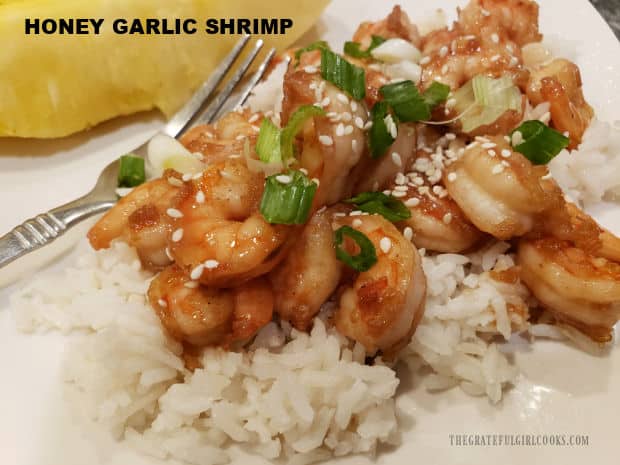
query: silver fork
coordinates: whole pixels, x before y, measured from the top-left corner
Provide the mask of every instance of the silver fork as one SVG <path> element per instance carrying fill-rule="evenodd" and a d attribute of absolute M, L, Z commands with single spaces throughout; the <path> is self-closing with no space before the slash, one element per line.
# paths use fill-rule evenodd
<path fill-rule="evenodd" d="M 29 219 L 0 238 L 0 268 L 29 253 L 51 243 L 75 225 L 86 219 L 109 210 L 117 201 L 116 193 L 118 173 L 120 163 L 118 159 L 106 166 L 99 176 L 94 188 L 84 196 Z M 246 46 L 251 36 L 242 37 L 213 73 L 201 86 L 184 106 L 170 119 L 161 132 L 172 137 L 177 137 L 194 124 L 211 123 L 225 104 L 230 101 L 231 94 L 244 76 L 263 46 L 263 41 L 259 39 L 221 91 L 203 111 L 204 104 L 214 92 Z M 233 107 L 239 107 L 244 103 L 253 88 L 264 74 L 276 50 L 272 48 L 241 91 Z M 130 152 L 142 157 L 146 155 L 148 141 Z"/>

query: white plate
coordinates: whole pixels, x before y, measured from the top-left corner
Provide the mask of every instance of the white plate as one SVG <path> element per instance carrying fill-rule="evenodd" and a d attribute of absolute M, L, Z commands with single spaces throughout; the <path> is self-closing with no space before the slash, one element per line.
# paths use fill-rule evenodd
<path fill-rule="evenodd" d="M 560 344 L 537 342 L 534 347 L 526 347 L 515 357 L 523 375 L 516 386 L 505 394 L 505 400 L 498 406 L 492 406 L 484 399 L 469 398 L 457 390 L 437 395 L 427 394 L 404 373 L 401 389 L 411 395 L 399 396 L 398 407 L 413 416 L 413 423 L 405 426 L 402 445 L 396 449 L 382 452 L 376 461 L 381 464 L 518 464 L 557 463 L 582 465 L 588 460 L 600 465 L 620 463 L 617 450 L 617 420 L 620 416 L 620 349 L 605 358 L 595 358 Z M 0 314 L 0 363 L 3 373 L 0 389 L 0 463 L 8 465 L 117 465 L 158 463 L 139 455 L 74 421 L 65 402 L 58 372 L 66 339 L 56 334 L 28 336 L 16 333 L 11 316 L 4 309 Z M 106 163 L 144 140 L 163 123 L 151 114 L 110 122 L 88 133 L 56 142 L 0 140 L 0 203 L 3 213 L 0 219 L 0 232 L 4 232 L 25 219 L 86 192 Z M 620 45 L 609 28 L 587 0 L 543 0 L 541 8 L 541 31 L 562 43 L 561 51 L 580 64 L 587 96 L 602 120 L 620 119 Z M 382 18 L 388 11 L 392 2 L 372 0 L 338 0 L 329 6 L 314 32 L 339 45 L 348 38 L 361 20 Z M 586 434 L 590 444 L 586 447 L 507 447 L 451 446 L 450 434 L 523 434 Z M 401 0 L 403 5 L 415 21 L 423 19 L 440 6 L 451 12 L 460 2 L 453 0 Z M 620 210 L 616 208 L 598 209 L 597 217 L 607 226 L 620 232 Z M 5 308 L 9 289 L 0 290 L 0 308 Z M 351 464 L 372 463 L 354 456 L 341 462 Z M 14 157 L 19 153 L 51 157 Z M 257 459 L 238 463 L 263 463 Z"/>

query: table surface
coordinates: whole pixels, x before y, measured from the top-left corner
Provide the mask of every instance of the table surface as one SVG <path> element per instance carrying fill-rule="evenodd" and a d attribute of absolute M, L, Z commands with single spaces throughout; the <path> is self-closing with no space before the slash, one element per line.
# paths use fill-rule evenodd
<path fill-rule="evenodd" d="M 610 25 L 614 31 L 617 37 L 620 39 L 620 0 L 590 0 Z"/>

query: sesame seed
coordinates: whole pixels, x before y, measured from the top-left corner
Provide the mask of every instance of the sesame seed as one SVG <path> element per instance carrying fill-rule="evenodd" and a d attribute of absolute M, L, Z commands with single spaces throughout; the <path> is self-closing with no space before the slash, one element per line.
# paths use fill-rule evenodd
<path fill-rule="evenodd" d="M 183 217 L 183 213 L 177 209 L 173 208 L 168 208 L 166 212 L 168 216 L 169 216 L 172 218 L 181 218 Z"/>
<path fill-rule="evenodd" d="M 277 177 L 276 175 L 276 180 L 282 184 L 289 184 L 292 180 L 292 178 L 288 175 L 278 175 Z"/>
<path fill-rule="evenodd" d="M 491 13 L 487 10 L 483 8 L 481 10 L 483 16 L 487 17 L 491 15 Z"/>
<path fill-rule="evenodd" d="M 176 229 L 172 234 L 171 238 L 173 242 L 178 242 L 182 239 L 184 231 L 182 228 L 178 228 L 180 229 Z"/>
<path fill-rule="evenodd" d="M 391 240 L 387 237 L 383 237 L 380 241 L 380 248 L 386 255 L 391 250 L 392 244 Z"/>
<path fill-rule="evenodd" d="M 450 224 L 453 218 L 452 213 L 446 213 L 443 217 L 442 219 L 445 225 L 446 224 Z"/>
<path fill-rule="evenodd" d="M 519 62 L 518 58 L 513 56 L 514 57 L 511 57 L 509 64 L 510 67 L 515 67 L 517 66 Z"/>
<path fill-rule="evenodd" d="M 367 121 L 364 127 L 364 130 L 369 130 L 373 125 L 372 121 Z"/>
<path fill-rule="evenodd" d="M 333 145 L 333 140 L 330 136 L 326 135 L 320 135 L 319 138 L 319 142 L 322 144 L 326 146 L 330 146 Z"/>
<path fill-rule="evenodd" d="M 334 118 L 338 116 L 336 112 L 332 111 L 326 113 L 326 117 L 330 118 Z"/>
<path fill-rule="evenodd" d="M 204 160 L 204 155 L 202 153 L 198 152 L 195 152 L 192 154 L 197 160 L 202 161 Z"/>
<path fill-rule="evenodd" d="M 204 203 L 205 201 L 205 195 L 203 191 L 199 190 L 196 194 L 195 198 L 197 203 Z"/>
<path fill-rule="evenodd" d="M 356 117 L 354 121 L 356 126 L 360 129 L 363 129 L 365 124 L 362 118 L 360 117 Z"/>
<path fill-rule="evenodd" d="M 340 212 L 338 212 L 333 214 L 334 217 L 345 217 L 346 215 L 347 214 Z"/>
<path fill-rule="evenodd" d="M 238 141 L 244 140 L 246 137 L 245 135 L 241 135 L 241 134 L 235 137 L 237 138 L 234 138 Z"/>
<path fill-rule="evenodd" d="M 456 99 L 452 98 L 451 98 L 446 101 L 446 109 L 453 108 L 456 104 L 457 103 Z"/>
<path fill-rule="evenodd" d="M 172 261 L 174 261 L 174 259 L 168 247 L 165 248 L 165 253 L 168 259 Z"/>
<path fill-rule="evenodd" d="M 496 164 L 492 170 L 492 173 L 495 174 L 499 174 L 503 172 L 504 170 L 504 166 L 500 164 L 497 165 Z"/>
<path fill-rule="evenodd" d="M 487 151 L 488 155 L 491 157 L 495 157 L 496 155 L 496 151 L 491 149 Z"/>
<path fill-rule="evenodd" d="M 403 173 L 398 172 L 395 178 L 395 183 L 398 185 L 402 185 L 406 184 L 406 178 L 403 174 Z"/>
<path fill-rule="evenodd" d="M 256 132 L 260 132 L 260 127 L 255 125 L 251 125 L 253 131 Z"/>
<path fill-rule="evenodd" d="M 470 41 L 476 39 L 476 36 L 474 35 L 468 35 L 464 36 L 464 39 L 468 41 Z"/>
<path fill-rule="evenodd" d="M 304 72 L 309 74 L 313 74 L 317 72 L 318 71 L 317 67 L 309 65 L 303 68 Z"/>
<path fill-rule="evenodd" d="M 304 168 L 299 168 L 299 171 L 303 173 L 304 175 L 308 175 L 308 170 Z"/>
<path fill-rule="evenodd" d="M 360 210 L 355 210 L 351 212 L 350 212 L 349 216 L 361 216 L 363 212 Z"/>
<path fill-rule="evenodd" d="M 446 133 L 445 136 L 446 139 L 450 141 L 452 141 L 456 139 L 456 135 L 452 133 Z"/>
<path fill-rule="evenodd" d="M 427 57 L 423 57 L 420 61 L 420 65 L 426 65 L 430 63 L 431 59 L 429 56 L 425 56 Z"/>
<path fill-rule="evenodd" d="M 236 246 L 236 240 L 232 240 L 230 244 L 230 247 L 233 248 Z"/>
<path fill-rule="evenodd" d="M 207 130 L 206 134 L 208 138 L 214 138 L 214 134 L 208 131 Z"/>
<path fill-rule="evenodd" d="M 354 127 L 351 125 L 347 125 L 344 129 L 344 133 L 345 135 L 349 135 L 353 133 Z"/>
<path fill-rule="evenodd" d="M 191 270 L 190 274 L 190 278 L 193 280 L 198 280 L 201 276 L 204 270 L 204 264 L 200 264 Z"/>
<path fill-rule="evenodd" d="M 183 185 L 182 181 L 177 178 L 173 177 L 168 177 L 167 180 L 170 185 L 177 187 L 182 187 Z"/>
<path fill-rule="evenodd" d="M 492 62 L 496 62 L 500 60 L 501 59 L 501 55 L 497 54 L 493 56 L 492 55 L 491 60 Z"/>
<path fill-rule="evenodd" d="M 443 74 L 447 74 L 449 69 L 448 65 L 446 64 L 444 64 L 441 69 L 441 73 Z"/>
<path fill-rule="evenodd" d="M 207 269 L 213 269 L 218 267 L 219 266 L 219 262 L 217 260 L 211 259 L 204 262 L 204 267 Z"/>
<path fill-rule="evenodd" d="M 510 163 L 508 161 L 504 160 L 501 162 L 503 166 L 508 167 L 510 167 Z"/>
<path fill-rule="evenodd" d="M 185 182 L 186 182 L 192 179 L 193 175 L 192 173 L 186 173 L 182 175 L 182 181 Z"/>
<path fill-rule="evenodd" d="M 384 119 L 384 121 L 387 127 L 387 129 L 391 136 L 395 139 L 397 136 L 397 127 L 392 117 L 392 115 L 387 115 Z"/>
<path fill-rule="evenodd" d="M 330 105 L 331 101 L 332 100 L 328 97 L 325 97 L 320 103 L 321 106 L 325 107 L 329 105 Z"/>
<path fill-rule="evenodd" d="M 387 195 L 391 195 L 391 190 L 387 189 L 389 190 L 385 190 L 384 189 L 383 194 Z"/>
<path fill-rule="evenodd" d="M 335 132 L 336 136 L 341 137 L 344 135 L 344 125 L 343 123 L 339 123 L 336 128 Z"/>
<path fill-rule="evenodd" d="M 160 300 L 159 298 L 158 303 L 161 307 L 167 307 L 167 302 L 165 300 L 161 299 Z"/>
<path fill-rule="evenodd" d="M 443 192 L 443 188 L 441 186 L 437 185 L 436 185 L 434 186 L 433 186 L 432 190 L 435 195 L 439 195 Z"/>
<path fill-rule="evenodd" d="M 413 237 L 413 231 L 411 227 L 406 227 L 403 232 L 403 235 L 406 240 L 411 241 Z"/>
<path fill-rule="evenodd" d="M 508 149 L 503 149 L 501 152 L 501 156 L 505 158 L 509 158 L 510 157 L 512 152 Z"/>
<path fill-rule="evenodd" d="M 511 143 L 511 139 L 510 136 L 504 136 L 504 140 L 508 143 L 510 144 Z"/>
<path fill-rule="evenodd" d="M 320 182 L 319 179 L 315 178 L 313 178 L 310 180 L 318 186 L 316 187 L 320 186 Z"/>
<path fill-rule="evenodd" d="M 252 123 L 256 122 L 259 118 L 259 116 L 258 114 L 254 114 L 248 119 L 248 123 L 252 124 Z"/>
<path fill-rule="evenodd" d="M 349 103 L 349 99 L 342 93 L 338 93 L 337 95 L 337 99 L 341 102 L 347 104 Z"/>
<path fill-rule="evenodd" d="M 391 195 L 394 197 L 401 198 L 406 196 L 407 194 L 406 192 L 400 191 L 395 191 L 397 190 L 393 191 L 392 190 Z"/>
<path fill-rule="evenodd" d="M 447 56 L 448 52 L 449 51 L 447 45 L 446 47 L 445 45 L 441 47 L 439 51 L 439 56 L 442 57 L 442 58 Z"/>
<path fill-rule="evenodd" d="M 357 150 L 357 140 L 355 139 L 354 138 L 351 142 L 352 150 L 355 151 Z"/>
<path fill-rule="evenodd" d="M 402 160 L 400 156 L 397 152 L 393 152 L 391 156 L 393 163 L 399 167 L 402 167 Z"/>
<path fill-rule="evenodd" d="M 506 44 L 506 46 L 505 47 L 508 52 L 512 54 L 514 51 L 514 47 L 510 44 Z"/>
<path fill-rule="evenodd" d="M 363 224 L 361 220 L 359 219 L 354 219 L 352 223 L 353 227 L 358 227 L 362 225 Z"/>
<path fill-rule="evenodd" d="M 521 132 L 519 131 L 515 131 L 512 135 L 512 137 L 511 142 L 513 147 L 519 145 L 523 142 L 523 136 Z"/>
<path fill-rule="evenodd" d="M 449 173 L 447 178 L 449 182 L 454 182 L 457 178 L 457 174 L 453 172 L 451 173 Z"/>
<path fill-rule="evenodd" d="M 351 110 L 354 112 L 357 111 L 358 106 L 357 102 L 356 102 L 352 100 L 350 103 Z"/>
<path fill-rule="evenodd" d="M 408 187 L 404 185 L 398 185 L 394 187 L 394 191 L 408 192 Z"/>
<path fill-rule="evenodd" d="M 196 281 L 189 281 L 185 283 L 184 282 L 184 287 L 193 289 L 194 288 L 198 287 L 199 283 Z"/>
<path fill-rule="evenodd" d="M 352 120 L 352 116 L 351 113 L 347 112 L 343 112 L 341 115 L 342 120 L 346 123 L 350 122 Z"/>
<path fill-rule="evenodd" d="M 481 147 L 484 149 L 491 149 L 496 147 L 496 144 L 491 142 L 483 143 Z"/>
<path fill-rule="evenodd" d="M 493 33 L 491 36 L 491 40 L 495 43 L 499 43 L 500 40 L 498 35 L 497 33 Z"/>

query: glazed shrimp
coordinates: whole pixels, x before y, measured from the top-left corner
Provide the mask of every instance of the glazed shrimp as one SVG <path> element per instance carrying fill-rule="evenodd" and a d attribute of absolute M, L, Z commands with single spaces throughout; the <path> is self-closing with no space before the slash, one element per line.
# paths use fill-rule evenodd
<path fill-rule="evenodd" d="M 521 269 L 521 278 L 539 301 L 560 321 L 576 328 L 598 342 L 607 342 L 611 339 L 614 325 L 620 318 L 620 264 L 595 256 L 575 247 L 569 242 L 549 237 L 535 240 L 522 240 L 519 245 L 517 258 Z"/>
<path fill-rule="evenodd" d="M 209 165 L 200 178 L 187 181 L 168 213 L 172 214 L 171 223 L 172 231 L 169 252 L 176 262 L 194 279 L 205 285 L 220 286 L 231 286 L 268 272 L 284 257 L 285 243 L 290 231 L 290 227 L 269 224 L 259 212 L 259 205 L 264 186 L 263 174 L 254 173 L 249 170 L 244 160 L 235 158 Z"/>
<path fill-rule="evenodd" d="M 176 339 L 195 346 L 226 345 L 239 341 L 244 341 L 253 336 L 262 327 L 271 321 L 273 308 L 273 297 L 269 283 L 262 277 L 232 289 L 218 289 L 196 285 L 179 266 L 173 265 L 164 270 L 152 280 L 147 294 L 150 304 L 155 310 L 166 330 Z"/>
<path fill-rule="evenodd" d="M 560 193 L 544 191 L 541 178 L 547 174 L 546 167 L 534 166 L 521 154 L 513 151 L 503 138 L 480 138 L 466 149 L 463 155 L 446 169 L 446 187 L 451 197 L 458 205 L 473 224 L 480 230 L 502 240 L 526 234 L 533 229 L 539 214 L 563 203 Z"/>
<path fill-rule="evenodd" d="M 299 161 L 300 167 L 307 170 L 310 177 L 318 179 L 320 184 L 315 196 L 315 207 L 332 204 L 351 194 L 351 187 L 348 181 L 349 173 L 358 162 L 364 150 L 366 138 L 363 128 L 369 118 L 365 104 L 351 99 L 334 86 L 321 79 L 320 75 L 315 72 L 321 56 L 315 52 L 304 53 L 299 67 L 290 67 L 284 79 L 284 99 L 281 119 L 284 125 L 296 109 L 301 105 L 314 104 L 322 105 L 328 117 L 316 117 L 307 123 L 301 134 L 302 145 Z"/>
<path fill-rule="evenodd" d="M 167 257 L 165 250 L 170 229 L 169 219 L 164 213 L 180 189 L 176 186 L 181 184 L 180 176 L 172 170 L 167 170 L 162 177 L 143 184 L 134 189 L 126 196 L 120 199 L 117 204 L 100 219 L 88 232 L 88 238 L 92 247 L 97 250 L 109 247 L 112 240 L 120 238 L 136 248 L 144 266 L 150 269 L 158 269 L 169 264 L 171 260 Z"/>
<path fill-rule="evenodd" d="M 263 116 L 259 113 L 252 113 L 247 109 L 239 112 L 235 111 L 228 113 L 215 123 L 208 125 L 200 125 L 192 128 L 181 137 L 180 141 L 189 151 L 202 153 L 208 163 L 218 162 L 227 158 L 231 155 L 235 156 L 244 153 L 246 142 L 251 149 L 255 146 Z"/>
<path fill-rule="evenodd" d="M 594 115 L 593 110 L 583 96 L 581 75 L 578 67 L 566 59 L 557 59 L 533 70 L 527 88 L 527 95 L 533 106 L 545 102 L 549 102 L 552 125 L 561 132 L 568 132 L 570 139 L 569 148 L 576 148 L 581 142 L 583 135 Z"/>
<path fill-rule="evenodd" d="M 420 35 L 416 26 L 412 24 L 407 14 L 403 12 L 400 6 L 396 5 L 388 16 L 384 19 L 377 22 L 362 22 L 354 34 L 352 40 L 361 44 L 364 49 L 370 45 L 373 34 L 387 39 L 394 38 L 401 38 L 410 42 L 418 48 L 420 44 Z"/>
<path fill-rule="evenodd" d="M 296 240 L 286 258 L 270 275 L 275 297 L 275 310 L 281 318 L 290 322 L 296 328 L 303 331 L 308 330 L 315 316 L 319 312 L 321 305 L 328 300 L 339 284 L 342 272 L 342 263 L 337 260 L 333 241 L 332 216 L 334 208 L 318 210 L 306 224 L 302 233 Z"/>
<path fill-rule="evenodd" d="M 402 347 L 407 344 L 423 314 L 426 288 L 426 279 L 422 268 L 419 254 L 410 242 L 404 238 L 392 223 L 377 214 L 365 216 L 348 216 L 338 219 L 337 226 L 346 225 L 353 227 L 367 236 L 376 248 L 378 260 L 369 270 L 359 273 L 350 285 L 345 286 L 340 296 L 339 305 L 334 317 L 336 327 L 340 333 L 361 343 L 369 355 L 381 350 L 386 357 L 391 357 Z M 345 245 L 348 249 L 352 244 Z"/>

